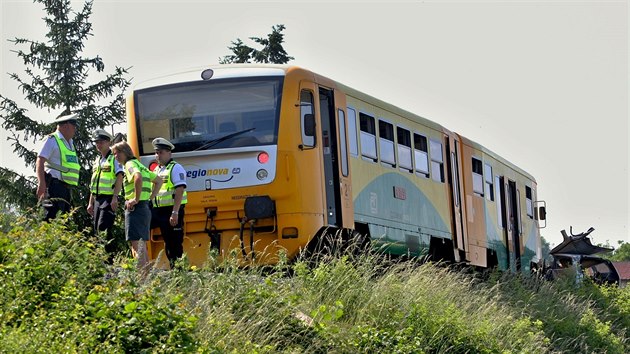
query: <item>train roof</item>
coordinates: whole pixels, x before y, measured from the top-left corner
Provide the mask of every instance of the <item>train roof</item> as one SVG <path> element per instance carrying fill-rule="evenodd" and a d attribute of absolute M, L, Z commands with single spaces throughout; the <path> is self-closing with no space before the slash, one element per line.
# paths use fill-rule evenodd
<path fill-rule="evenodd" d="M 187 82 L 205 81 L 200 74 L 210 68 L 213 72 L 212 78 L 232 78 L 252 76 L 284 76 L 290 69 L 298 67 L 288 65 L 266 64 L 222 64 L 220 65 L 211 65 L 186 69 L 178 72 L 165 74 L 151 79 L 140 82 L 133 86 L 133 90 L 139 90 L 151 87 Z"/>
<path fill-rule="evenodd" d="M 377 106 L 396 115 L 410 119 L 430 128 L 440 131 L 450 131 L 450 129 L 446 128 L 438 123 L 398 107 L 345 85 L 336 81 L 335 82 L 336 86 L 340 88 L 349 95 L 366 102 Z M 457 133 L 463 143 L 480 151 L 512 169 L 518 173 L 526 177 L 535 183 L 534 177 L 525 171 L 489 149 L 478 143 Z"/>
<path fill-rule="evenodd" d="M 520 174 L 526 177 L 533 182 L 536 182 L 535 178 L 527 172 L 502 157 L 491 150 L 484 147 L 484 146 L 458 134 L 463 144 L 467 145 L 475 149 L 480 151 L 507 166 L 514 170 Z"/>
<path fill-rule="evenodd" d="M 152 79 L 143 81 L 134 86 L 132 90 L 138 90 L 150 87 L 184 82 L 203 81 L 201 74 L 204 70 L 213 69 L 213 78 L 225 78 L 255 76 L 284 76 L 291 71 L 301 71 L 330 82 L 350 96 L 376 106 L 391 113 L 417 122 L 432 129 L 440 131 L 449 131 L 449 129 L 433 121 L 403 109 L 324 76 L 296 65 L 276 64 L 215 64 L 202 67 L 191 68 L 177 73 L 169 74 Z M 480 144 L 458 134 L 463 144 L 467 145 L 479 150 L 535 182 L 534 177 L 517 166 Z"/>
<path fill-rule="evenodd" d="M 360 100 L 378 107 L 395 115 L 410 119 L 423 125 L 438 131 L 443 131 L 447 129 L 438 123 L 403 109 L 381 100 L 338 82 L 335 81 L 336 85 L 340 88 L 347 94 Z"/>

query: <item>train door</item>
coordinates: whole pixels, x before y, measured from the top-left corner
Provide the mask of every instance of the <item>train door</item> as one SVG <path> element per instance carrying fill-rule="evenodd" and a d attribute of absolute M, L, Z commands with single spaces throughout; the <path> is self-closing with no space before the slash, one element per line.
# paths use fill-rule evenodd
<path fill-rule="evenodd" d="M 338 152 L 339 160 L 338 167 L 339 175 L 341 214 L 342 222 L 339 226 L 346 228 L 354 228 L 354 216 L 351 177 L 349 154 L 348 130 L 349 128 L 348 119 L 346 115 L 346 98 L 344 93 L 338 90 L 334 90 L 334 101 L 336 108 L 336 113 L 338 132 Z"/>
<path fill-rule="evenodd" d="M 451 210 L 453 237 L 455 253 L 455 260 L 459 262 L 461 259 L 460 255 L 467 253 L 467 242 L 466 231 L 464 225 L 463 209 L 461 203 L 462 199 L 461 194 L 463 188 L 461 178 L 461 166 L 459 162 L 460 152 L 460 143 L 458 137 L 452 134 L 446 137 L 446 141 L 448 165 L 448 177 L 451 188 Z"/>
<path fill-rule="evenodd" d="M 326 215 L 327 224 L 340 227 L 343 227 L 343 214 L 342 210 L 339 165 L 338 138 L 334 97 L 333 91 L 319 87 L 319 104 L 321 120 L 322 151 L 323 157 L 324 178 L 327 210 Z"/>
<path fill-rule="evenodd" d="M 505 233 L 505 238 L 507 249 L 508 264 L 511 269 L 515 271 L 520 271 L 520 247 L 520 217 L 518 191 L 516 187 L 516 182 L 501 177 L 502 190 L 501 191 L 502 204 L 504 205 L 504 219 L 506 224 Z"/>

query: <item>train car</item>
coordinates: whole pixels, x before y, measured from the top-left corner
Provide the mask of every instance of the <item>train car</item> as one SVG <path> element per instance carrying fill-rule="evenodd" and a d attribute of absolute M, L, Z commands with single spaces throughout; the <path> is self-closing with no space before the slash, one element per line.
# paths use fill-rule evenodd
<path fill-rule="evenodd" d="M 541 203 L 536 200 L 536 181 L 532 176 L 482 146 L 462 137 L 462 156 L 464 175 L 465 207 L 467 211 L 466 228 L 468 233 L 469 259 L 471 264 L 484 267 L 499 266 L 500 269 L 505 269 L 530 271 L 541 259 L 541 243 L 538 222 L 538 212 L 545 209 L 535 205 Z"/>
<path fill-rule="evenodd" d="M 369 240 L 372 247 L 397 255 L 423 256 L 484 267 L 498 266 L 503 269 L 527 270 L 540 254 L 539 219 L 544 219 L 544 206 L 539 208 L 535 198 L 536 182 L 531 176 L 487 149 L 433 122 L 302 68 L 294 66 L 240 64 L 215 66 L 154 79 L 138 85 L 127 99 L 128 141 L 143 163 L 148 166 L 155 160 L 151 143 L 155 137 L 164 137 L 174 143 L 173 158 L 185 167 L 188 181 L 184 249 L 191 263 L 200 266 L 206 261 L 209 251 L 215 248 L 221 258 L 233 254 L 245 263 L 274 264 L 282 255 L 292 259 L 325 236 L 347 240 L 357 237 Z M 158 267 L 167 267 L 166 257 L 160 257 L 164 242 L 157 231 L 153 229 L 148 252 Z"/>

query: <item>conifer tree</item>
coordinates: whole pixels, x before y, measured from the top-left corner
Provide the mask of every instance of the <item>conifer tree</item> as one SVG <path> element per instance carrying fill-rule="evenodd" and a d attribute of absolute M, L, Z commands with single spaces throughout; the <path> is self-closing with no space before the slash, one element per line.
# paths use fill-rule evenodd
<path fill-rule="evenodd" d="M 237 38 L 237 40 L 232 42 L 233 47 L 228 47 L 234 54 L 220 58 L 220 64 L 237 63 L 250 63 L 252 59 L 255 63 L 264 63 L 285 64 L 294 59 L 294 57 L 289 56 L 283 47 L 284 39 L 284 35 L 282 32 L 286 27 L 282 24 L 276 26 L 272 26 L 272 33 L 268 34 L 266 38 L 258 37 L 248 37 L 252 40 L 262 46 L 260 50 L 250 47 L 244 44 L 241 39 Z"/>
<path fill-rule="evenodd" d="M 241 39 L 237 38 L 237 40 L 232 42 L 232 47 L 228 47 L 235 55 L 229 55 L 219 59 L 219 64 L 240 63 L 249 63 L 251 58 L 251 53 L 253 52 L 253 48 L 249 47 L 243 43 Z"/>
<path fill-rule="evenodd" d="M 93 162 L 97 154 L 90 140 L 90 132 L 97 128 L 110 126 L 124 121 L 124 91 L 131 83 L 126 77 L 127 69 L 115 67 L 112 73 L 106 75 L 104 61 L 100 56 L 86 57 L 82 55 L 85 43 L 92 34 L 92 24 L 88 21 L 92 11 L 93 0 L 85 2 L 80 12 L 73 12 L 70 0 L 33 0 L 44 6 L 45 15 L 43 19 L 48 29 L 45 41 L 20 38 L 9 40 L 20 49 L 14 51 L 25 65 L 24 77 L 12 72 L 9 76 L 16 82 L 25 99 L 36 109 L 32 111 L 19 105 L 12 99 L 0 94 L 0 124 L 7 132 L 15 154 L 24 161 L 25 166 L 34 168 L 38 152 L 44 138 L 55 131 L 54 118 L 70 112 L 79 114 L 79 124 L 74 141 L 81 166 L 79 186 L 73 190 L 73 200 L 80 211 L 76 226 L 83 227 L 90 225 L 90 220 L 85 210 L 89 194 L 89 185 Z M 24 212 L 35 205 L 36 178 L 21 175 L 8 168 L 0 168 L 0 200 L 8 208 Z M 36 142 L 36 150 L 32 150 L 28 145 Z M 99 75 L 100 81 L 95 81 L 93 74 Z"/>
<path fill-rule="evenodd" d="M 259 51 L 254 49 L 252 56 L 255 62 L 262 63 L 266 63 L 285 64 L 295 58 L 288 56 L 282 45 L 284 38 L 284 34 L 280 33 L 286 28 L 283 24 L 276 26 L 272 26 L 272 33 L 268 34 L 267 38 L 250 37 L 250 39 L 263 46 L 263 49 Z"/>

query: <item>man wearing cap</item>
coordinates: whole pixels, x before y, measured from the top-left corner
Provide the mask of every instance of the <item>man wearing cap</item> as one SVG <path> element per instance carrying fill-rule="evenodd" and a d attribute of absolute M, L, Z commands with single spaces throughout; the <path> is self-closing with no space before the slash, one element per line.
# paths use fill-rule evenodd
<path fill-rule="evenodd" d="M 183 254 L 183 237 L 184 207 L 187 202 L 186 183 L 186 173 L 182 165 L 175 162 L 172 158 L 172 152 L 174 145 L 166 139 L 160 137 L 153 140 L 152 144 L 155 150 L 155 155 L 159 165 L 155 172 L 164 181 L 155 199 L 152 214 L 152 227 L 159 227 L 165 244 L 165 252 L 172 269 L 176 259 L 180 258 Z"/>
<path fill-rule="evenodd" d="M 45 222 L 55 218 L 58 212 L 67 212 L 72 208 L 71 189 L 78 185 L 80 167 L 76 151 L 72 141 L 77 129 L 78 114 L 68 114 L 56 118 L 57 129 L 54 133 L 48 136 L 39 153 L 36 162 L 36 173 L 38 181 L 37 196 L 45 209 Z"/>
<path fill-rule="evenodd" d="M 118 206 L 118 197 L 122 188 L 124 170 L 115 158 L 110 149 L 111 142 L 113 138 L 111 134 L 102 129 L 96 129 L 92 135 L 92 140 L 100 154 L 95 161 L 90 185 L 90 191 L 91 193 L 87 209 L 88 213 L 93 217 L 93 226 L 96 233 L 103 231 L 107 231 L 107 243 L 104 248 L 110 256 L 114 254 L 115 248 L 113 241 L 111 229 L 114 223 L 116 210 Z"/>

